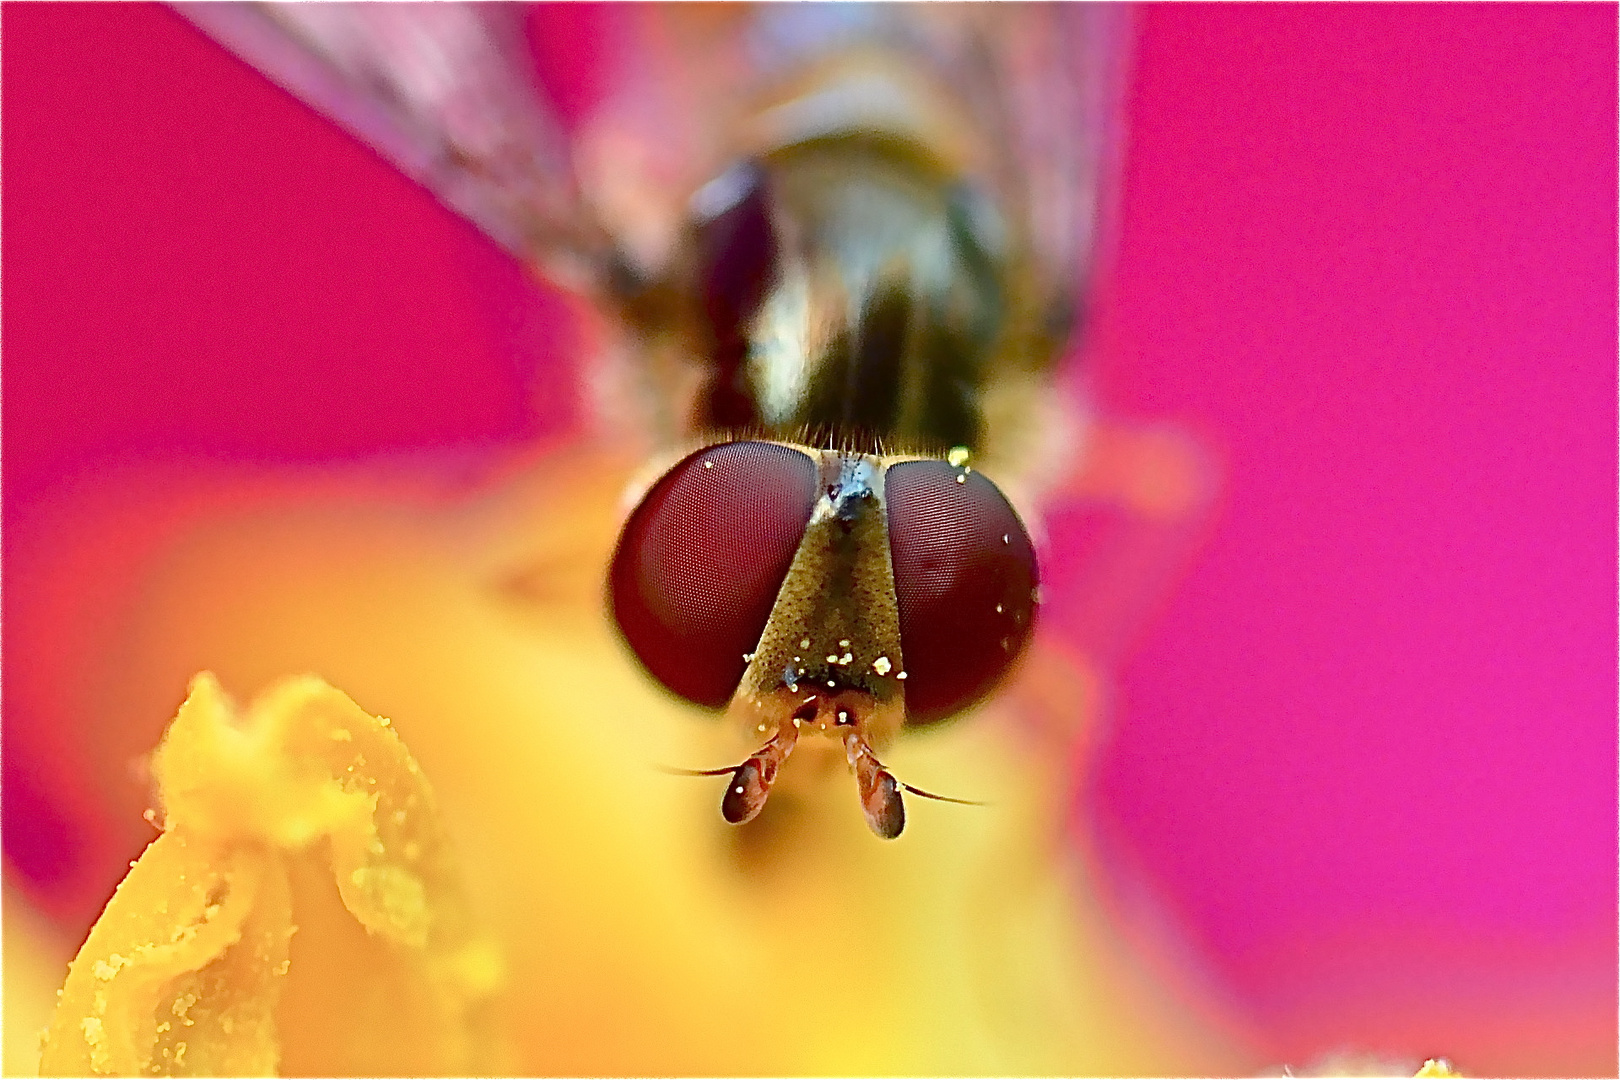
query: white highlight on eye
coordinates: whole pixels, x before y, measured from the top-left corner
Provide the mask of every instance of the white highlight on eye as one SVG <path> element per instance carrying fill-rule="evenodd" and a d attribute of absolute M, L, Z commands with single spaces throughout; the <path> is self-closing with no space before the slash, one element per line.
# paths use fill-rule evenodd
<path fill-rule="evenodd" d="M 739 795 L 744 793 L 744 786 L 739 785 L 734 788 L 734 793 L 739 794 Z"/>
<path fill-rule="evenodd" d="M 1011 543 L 1009 534 L 1004 533 L 1002 537 L 1002 541 L 1004 545 Z"/>
<path fill-rule="evenodd" d="M 1004 607 L 1000 604 L 995 605 L 995 612 L 999 614 L 999 613 L 1003 613 Z"/>

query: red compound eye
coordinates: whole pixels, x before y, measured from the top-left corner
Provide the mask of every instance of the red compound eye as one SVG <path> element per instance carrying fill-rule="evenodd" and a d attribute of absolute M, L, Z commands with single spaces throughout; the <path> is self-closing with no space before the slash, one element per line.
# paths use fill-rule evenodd
<path fill-rule="evenodd" d="M 885 489 L 904 667 L 907 724 L 925 724 L 942 720 L 976 702 L 989 692 L 1023 651 L 1033 626 L 1037 567 L 1031 542 L 1015 511 L 989 479 L 939 461 L 914 461 L 893 465 L 886 474 Z"/>
<path fill-rule="evenodd" d="M 609 586 L 611 611 L 623 636 L 650 673 L 672 692 L 697 704 L 719 709 L 729 701 L 746 667 L 743 655 L 755 649 L 809 520 L 817 493 L 817 465 L 807 454 L 784 446 L 758 442 L 737 442 L 706 448 L 683 459 L 656 483 L 627 521 L 610 569 Z"/>

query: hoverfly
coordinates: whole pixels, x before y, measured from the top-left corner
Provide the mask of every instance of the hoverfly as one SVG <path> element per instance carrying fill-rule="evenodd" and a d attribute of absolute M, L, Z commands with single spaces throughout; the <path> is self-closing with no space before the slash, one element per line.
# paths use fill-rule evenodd
<path fill-rule="evenodd" d="M 182 5 L 182 13 L 301 98 L 332 116 L 545 276 L 582 291 L 615 319 L 649 390 L 646 427 L 659 447 L 624 526 L 607 581 L 608 604 L 623 639 L 648 673 L 674 694 L 739 722 L 760 748 L 725 774 L 724 818 L 743 823 L 759 813 L 787 756 L 811 738 L 844 753 L 872 831 L 890 839 L 904 828 L 903 791 L 939 798 L 898 781 L 877 756 L 904 730 L 947 721 L 987 697 L 1024 654 L 1037 616 L 1040 574 L 1027 522 L 1043 484 L 1070 466 L 1076 421 L 1050 387 L 1091 261 L 1113 13 L 1085 6 L 859 5 L 609 9 L 618 31 L 659 44 L 626 66 L 625 88 L 574 118 L 572 138 L 535 86 L 523 9 L 504 5 Z"/>

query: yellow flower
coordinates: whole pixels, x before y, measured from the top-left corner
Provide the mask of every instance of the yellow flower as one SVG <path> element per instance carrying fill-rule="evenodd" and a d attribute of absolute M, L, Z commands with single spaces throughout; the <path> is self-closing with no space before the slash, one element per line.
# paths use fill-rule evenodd
<path fill-rule="evenodd" d="M 172 707 L 172 687 L 199 669 L 257 700 L 237 724 L 213 680 L 200 678 L 155 761 L 167 826 L 117 895 L 74 967 L 43 1065 L 55 1071 L 267 1071 L 334 1074 L 505 1072 L 532 1074 L 1108 1074 L 1236 1072 L 1245 1066 L 1208 1007 L 1147 969 L 1112 929 L 1068 820 L 1098 702 L 1098 679 L 1084 659 L 1047 642 L 993 705 L 962 721 L 899 741 L 885 760 L 906 781 L 987 804 L 971 808 L 915 800 L 906 834 L 890 843 L 871 836 L 841 760 L 795 754 L 761 818 L 737 828 L 719 819 L 720 783 L 660 773 L 658 766 L 717 766 L 753 750 L 743 734 L 667 697 L 636 672 L 606 622 L 600 595 L 627 465 L 609 455 L 553 454 L 466 497 L 362 477 L 280 491 L 227 482 L 221 502 L 167 550 L 102 660 L 89 707 L 99 724 L 141 730 Z M 392 734 L 366 717 L 386 713 L 433 785 L 433 802 Z M 465 887 L 440 859 L 441 830 L 455 839 Z M 313 669 L 358 703 L 314 682 L 278 680 Z M 415 877 L 409 843 L 444 872 Z M 418 801 L 395 832 L 391 817 L 412 794 Z M 183 1054 L 174 1019 L 192 1019 Z M 197 932 L 184 943 L 163 937 L 190 924 Z"/>
<path fill-rule="evenodd" d="M 461 879 L 420 770 L 389 727 L 316 678 L 293 679 L 269 689 L 239 722 L 215 678 L 200 674 L 153 760 L 165 817 L 164 830 L 131 869 L 74 962 L 44 1045 L 40 1071 L 47 1075 L 272 1075 L 282 1063 L 342 1072 L 462 1073 L 495 1063 L 496 1044 L 482 1026 L 480 1009 L 500 978 L 494 945 L 473 931 Z"/>

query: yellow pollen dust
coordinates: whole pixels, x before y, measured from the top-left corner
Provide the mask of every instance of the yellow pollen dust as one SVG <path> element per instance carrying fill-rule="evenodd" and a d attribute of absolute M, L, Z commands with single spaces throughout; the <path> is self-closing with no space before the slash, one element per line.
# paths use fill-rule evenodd
<path fill-rule="evenodd" d="M 947 462 L 954 467 L 961 467 L 966 465 L 970 459 L 970 450 L 964 446 L 958 446 L 951 448 L 947 455 Z"/>

